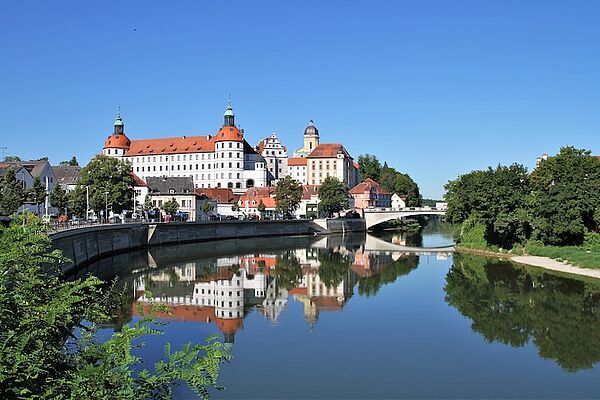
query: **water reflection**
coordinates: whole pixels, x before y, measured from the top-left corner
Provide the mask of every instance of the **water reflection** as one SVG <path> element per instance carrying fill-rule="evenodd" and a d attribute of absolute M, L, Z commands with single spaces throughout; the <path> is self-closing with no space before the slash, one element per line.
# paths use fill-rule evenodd
<path fill-rule="evenodd" d="M 507 262 L 471 255 L 455 254 L 453 266 L 446 276 L 446 301 L 472 320 L 472 330 L 480 334 L 489 342 L 497 342 L 520 348 L 532 340 L 541 357 L 555 360 L 564 370 L 573 371 L 591 367 L 600 360 L 600 283 L 593 280 L 577 280 L 546 273 L 541 270 L 522 267 Z"/>
<path fill-rule="evenodd" d="M 399 250 L 389 251 L 369 250 L 366 246 L 368 242 L 365 234 L 315 238 L 293 238 L 297 247 L 300 239 L 302 247 L 291 249 L 290 243 L 283 239 L 275 243 L 258 240 L 252 245 L 238 241 L 222 241 L 217 244 L 209 243 L 152 249 L 146 253 L 123 255 L 128 260 L 113 260 L 117 265 L 137 261 L 128 270 L 129 276 L 120 278 L 119 284 L 132 295 L 126 308 L 121 310 L 115 324 L 120 325 L 140 313 L 147 313 L 154 301 L 170 305 L 170 312 L 158 315 L 163 319 L 200 322 L 216 324 L 227 343 L 234 343 L 236 331 L 243 327 L 243 320 L 250 310 L 258 310 L 260 314 L 275 324 L 291 299 L 302 304 L 307 325 L 312 330 L 322 312 L 340 311 L 353 296 L 355 286 L 360 295 L 374 296 L 384 284 L 393 282 L 400 276 L 408 274 L 418 266 L 420 256 Z M 101 273 L 102 263 L 89 267 L 97 273 Z M 116 267 L 112 266 L 104 271 L 113 271 Z"/>

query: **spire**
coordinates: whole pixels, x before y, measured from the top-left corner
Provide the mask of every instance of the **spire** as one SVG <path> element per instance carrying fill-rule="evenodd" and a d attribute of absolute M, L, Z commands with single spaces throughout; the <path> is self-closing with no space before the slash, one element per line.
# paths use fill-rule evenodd
<path fill-rule="evenodd" d="M 235 117 L 231 103 L 231 95 L 228 100 L 228 105 L 226 110 L 224 114 L 224 126 L 235 126 Z"/>
<path fill-rule="evenodd" d="M 116 135 L 120 135 L 124 134 L 124 125 L 120 112 L 120 107 L 118 107 L 118 110 L 116 118 L 114 124 L 114 129 L 113 134 Z"/>

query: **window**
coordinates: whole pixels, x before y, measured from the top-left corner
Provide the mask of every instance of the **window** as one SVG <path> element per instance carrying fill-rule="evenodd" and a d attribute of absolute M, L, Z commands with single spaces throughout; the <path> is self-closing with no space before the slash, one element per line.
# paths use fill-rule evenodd
<path fill-rule="evenodd" d="M 232 164 L 233 163 L 229 162 L 229 168 L 232 168 Z"/>
<path fill-rule="evenodd" d="M 231 141 L 229 144 L 229 148 L 232 148 L 232 144 Z"/>
<path fill-rule="evenodd" d="M 228 154 L 229 159 L 230 158 L 232 158 L 232 154 L 230 151 Z"/>

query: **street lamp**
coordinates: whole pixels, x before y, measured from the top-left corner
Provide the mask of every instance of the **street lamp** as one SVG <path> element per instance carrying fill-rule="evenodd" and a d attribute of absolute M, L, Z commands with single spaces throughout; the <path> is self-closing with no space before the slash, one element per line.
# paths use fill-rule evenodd
<path fill-rule="evenodd" d="M 86 185 L 86 215 L 85 220 L 88 221 L 89 215 L 89 187 L 90 186 Z"/>
<path fill-rule="evenodd" d="M 107 191 L 104 192 L 105 196 L 105 218 L 108 218 L 108 196 L 109 192 Z"/>

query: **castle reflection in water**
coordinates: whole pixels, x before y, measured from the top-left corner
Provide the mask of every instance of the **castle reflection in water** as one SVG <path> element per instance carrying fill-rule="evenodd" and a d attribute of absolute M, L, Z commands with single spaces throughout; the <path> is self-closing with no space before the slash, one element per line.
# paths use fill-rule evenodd
<path fill-rule="evenodd" d="M 256 310 L 275 324 L 291 299 L 303 303 L 304 315 L 311 330 L 316 323 L 321 312 L 340 311 L 353 295 L 355 286 L 369 295 L 369 287 L 383 284 L 379 274 L 389 275 L 386 282 L 390 282 L 405 271 L 410 271 L 418 265 L 418 255 L 394 251 L 379 251 L 365 248 L 365 234 L 340 237 L 302 238 L 303 246 L 294 248 L 287 242 L 278 240 L 265 250 L 264 242 L 249 246 L 246 251 L 239 248 L 240 241 L 224 241 L 220 244 L 205 244 L 178 246 L 170 249 L 170 253 L 148 251 L 148 269 L 135 277 L 133 284 L 134 300 L 131 310 L 133 314 L 148 313 L 152 303 L 159 303 L 169 305 L 170 312 L 158 315 L 163 319 L 215 323 L 223 334 L 226 342 L 232 343 L 236 332 L 243 327 L 243 319 L 252 310 Z M 193 255 L 214 253 L 214 257 L 199 257 L 190 259 Z M 398 236 L 393 241 L 399 244 L 403 239 Z M 447 254 L 437 254 L 438 258 L 446 258 Z M 218 255 L 237 252 L 243 254 Z"/>

